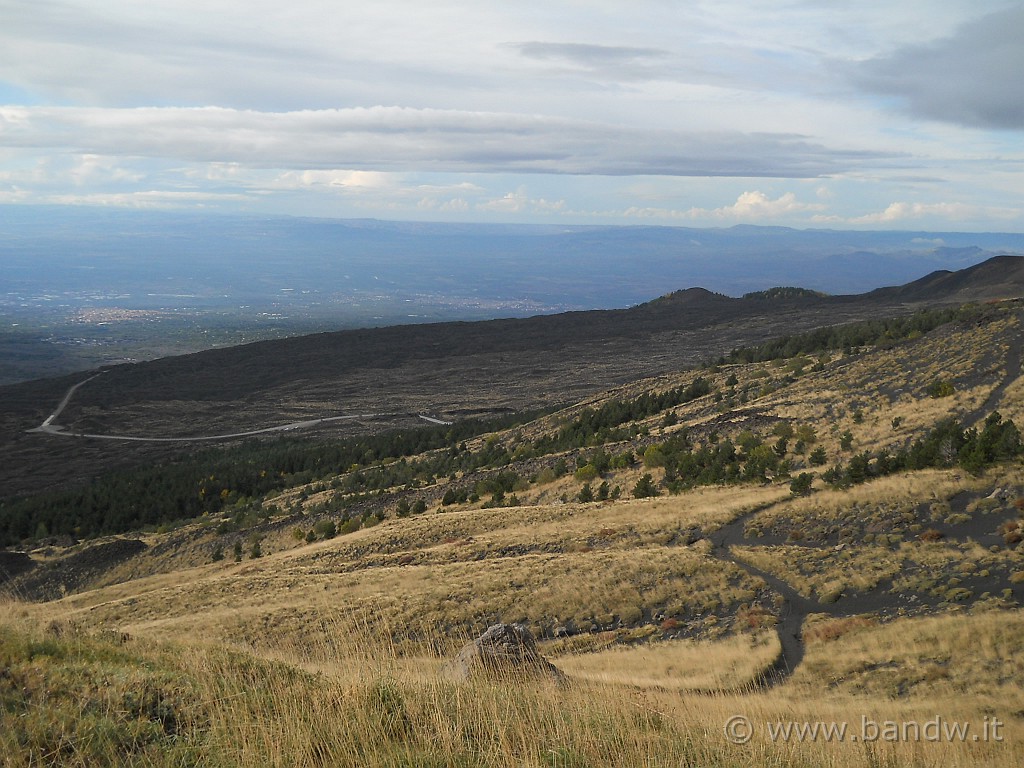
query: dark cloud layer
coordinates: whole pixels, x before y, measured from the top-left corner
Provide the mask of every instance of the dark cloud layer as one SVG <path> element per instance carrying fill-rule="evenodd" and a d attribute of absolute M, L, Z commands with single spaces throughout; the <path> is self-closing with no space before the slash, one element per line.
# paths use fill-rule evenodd
<path fill-rule="evenodd" d="M 858 86 L 873 93 L 901 98 L 910 112 L 917 116 L 972 127 L 1019 130 L 1024 128 L 1024 6 L 992 14 L 962 27 L 952 36 L 929 44 L 903 48 L 888 56 L 868 60 L 851 74 Z"/>

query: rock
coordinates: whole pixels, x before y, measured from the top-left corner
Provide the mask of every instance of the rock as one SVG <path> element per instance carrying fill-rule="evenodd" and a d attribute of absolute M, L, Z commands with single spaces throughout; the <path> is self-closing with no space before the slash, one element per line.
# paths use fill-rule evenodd
<path fill-rule="evenodd" d="M 565 675 L 542 656 L 532 635 L 526 627 L 520 624 L 495 624 L 488 628 L 480 637 L 463 647 L 457 655 L 446 667 L 446 671 L 455 679 L 466 680 L 480 676 L 502 678 L 545 678 L 561 683 L 565 682 Z"/>

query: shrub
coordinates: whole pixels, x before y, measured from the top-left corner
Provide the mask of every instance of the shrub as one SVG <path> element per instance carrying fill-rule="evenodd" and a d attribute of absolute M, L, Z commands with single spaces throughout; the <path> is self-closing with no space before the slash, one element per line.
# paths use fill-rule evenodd
<path fill-rule="evenodd" d="M 637 499 L 658 496 L 659 492 L 654 483 L 652 475 L 648 474 L 644 474 L 637 482 L 633 489 L 632 494 Z"/>
<path fill-rule="evenodd" d="M 535 485 L 545 485 L 554 482 L 558 476 L 553 468 L 546 467 L 538 473 L 535 479 Z"/>
<path fill-rule="evenodd" d="M 998 532 L 1003 538 L 1006 545 L 1011 546 L 1020 543 L 1024 538 L 1024 531 L 1018 521 L 1009 521 L 998 527 Z"/>
<path fill-rule="evenodd" d="M 665 467 L 665 455 L 660 446 L 652 445 L 647 448 L 644 453 L 644 467 L 649 468 Z"/>
<path fill-rule="evenodd" d="M 792 426 L 789 422 L 778 422 L 773 428 L 772 433 L 775 437 L 789 440 L 794 436 L 795 432 Z"/>
<path fill-rule="evenodd" d="M 795 436 L 797 440 L 807 444 L 814 444 L 817 440 L 816 432 L 813 426 L 808 424 L 800 424 L 795 431 Z"/>
<path fill-rule="evenodd" d="M 801 473 L 790 482 L 790 488 L 792 495 L 801 496 L 809 494 L 812 488 L 813 476 L 809 473 Z"/>
<path fill-rule="evenodd" d="M 847 451 L 851 450 L 854 437 L 852 433 L 848 430 L 840 434 L 840 450 Z"/>
<path fill-rule="evenodd" d="M 331 539 L 337 535 L 337 529 L 335 521 L 331 519 L 325 519 L 317 522 L 314 526 L 314 533 L 324 539 Z"/>

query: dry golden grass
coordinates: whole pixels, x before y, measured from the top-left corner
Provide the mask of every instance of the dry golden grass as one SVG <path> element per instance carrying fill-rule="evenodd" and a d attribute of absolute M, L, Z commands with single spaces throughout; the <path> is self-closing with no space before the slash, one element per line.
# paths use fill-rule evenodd
<path fill-rule="evenodd" d="M 738 690 L 749 684 L 776 660 L 779 652 L 778 638 L 774 632 L 761 632 L 757 634 L 740 634 L 714 641 L 676 640 L 633 646 L 616 646 L 601 651 L 556 657 L 558 667 L 574 679 L 684 692 Z"/>
<path fill-rule="evenodd" d="M 343 537 L 277 552 L 258 560 L 207 565 L 175 573 L 159 574 L 66 597 L 59 606 L 89 626 L 121 628 L 138 635 L 171 639 L 186 636 L 213 642 L 250 643 L 290 637 L 317 639 L 325 633 L 321 616 L 341 605 L 354 614 L 370 608 L 377 622 L 398 629 L 409 638 L 431 627 L 457 632 L 478 629 L 495 620 L 520 621 L 547 631 L 570 622 L 581 630 L 629 627 L 661 616 L 700 615 L 726 611 L 752 599 L 763 583 L 735 566 L 706 556 L 705 545 L 687 546 L 693 531 L 711 530 L 745 512 L 789 495 L 784 487 L 706 489 L 681 496 L 626 501 L 615 504 L 577 504 L 433 513 L 387 523 Z"/>
<path fill-rule="evenodd" d="M 826 603 L 834 602 L 843 592 L 860 593 L 873 589 L 884 580 L 893 578 L 903 568 L 903 557 L 884 547 L 864 546 L 839 551 L 795 546 L 773 546 L 769 547 L 734 547 L 733 551 L 738 558 L 766 572 L 780 577 L 804 596 Z"/>
<path fill-rule="evenodd" d="M 386 634 L 362 623 L 352 632 L 348 617 L 336 611 L 323 616 L 334 637 L 332 643 L 281 645 L 268 655 L 204 647 L 182 638 L 168 645 L 131 641 L 119 648 L 100 638 L 50 641 L 43 653 L 72 655 L 70 643 L 77 644 L 74 658 L 116 677 L 126 667 L 152 670 L 163 690 L 189 690 L 188 713 L 202 713 L 180 737 L 186 739 L 185 762 L 229 766 L 422 766 L 426 765 L 523 766 L 838 766 L 1018 766 L 1024 758 L 1024 703 L 1019 664 L 1024 638 L 1024 618 L 1019 611 L 900 620 L 887 626 L 864 625 L 810 643 L 806 661 L 789 684 L 768 693 L 689 695 L 675 687 L 695 666 L 731 667 L 742 678 L 752 667 L 743 657 L 770 649 L 759 637 L 732 639 L 719 644 L 660 643 L 646 648 L 551 657 L 571 675 L 568 687 L 528 680 L 454 682 L 445 676 L 441 662 L 455 650 L 450 638 L 432 645 L 426 637 L 416 653 L 398 654 Z M 909 723 L 918 727 L 937 719 L 971 726 L 965 740 L 915 738 L 912 726 L 904 739 L 859 741 L 864 724 Z M 96 689 L 75 686 L 75 676 L 36 663 L 33 690 L 67 685 L 85 707 L 99 701 Z M 771 730 L 787 723 L 847 725 L 845 738 L 772 738 Z M 731 743 L 724 728 L 739 715 L 751 726 L 751 738 L 747 744 Z M 8 744 L 7 759 L 11 765 L 29 764 L 27 745 Z M 81 764 L 82 746 L 66 739 L 61 764 Z M 27 733 L 40 743 L 59 737 L 59 721 Z M 40 639 L 39 630 L 8 615 L 2 626 Z M 182 764 L 180 748 L 166 761 L 146 750 L 146 765 Z M 24 674 L 27 657 L 11 653 L 14 674 Z M 137 754 L 137 744 L 114 742 L 115 753 Z M 123 728 L 132 722 L 115 713 L 115 724 Z M 182 700 L 165 699 L 165 706 L 183 707 Z M 987 728 L 994 717 L 1002 724 L 996 732 Z"/>
<path fill-rule="evenodd" d="M 978 491 L 992 482 L 990 478 L 975 478 L 958 469 L 946 470 L 922 470 L 883 477 L 844 490 L 822 489 L 809 496 L 785 501 L 760 513 L 748 523 L 748 529 L 755 532 L 768 530 L 782 521 L 809 529 L 822 522 L 841 523 L 848 521 L 885 523 L 905 514 L 921 503 L 943 503 L 965 490 Z M 1015 475 L 1012 469 L 1000 471 L 1005 480 L 1012 482 Z"/>

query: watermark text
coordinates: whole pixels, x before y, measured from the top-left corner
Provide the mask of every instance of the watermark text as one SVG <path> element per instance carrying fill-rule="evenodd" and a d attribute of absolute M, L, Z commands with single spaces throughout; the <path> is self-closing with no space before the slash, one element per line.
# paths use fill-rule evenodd
<path fill-rule="evenodd" d="M 872 743 L 876 742 L 903 743 L 998 743 L 1004 740 L 1003 728 L 1005 723 L 996 717 L 984 717 L 982 721 L 973 722 L 947 719 L 939 715 L 923 720 L 883 720 L 862 716 L 859 721 L 768 721 L 756 723 L 744 715 L 734 715 L 725 722 L 724 731 L 726 738 L 734 744 L 746 744 L 756 738 L 763 738 L 775 743 L 821 742 L 834 743 Z"/>

